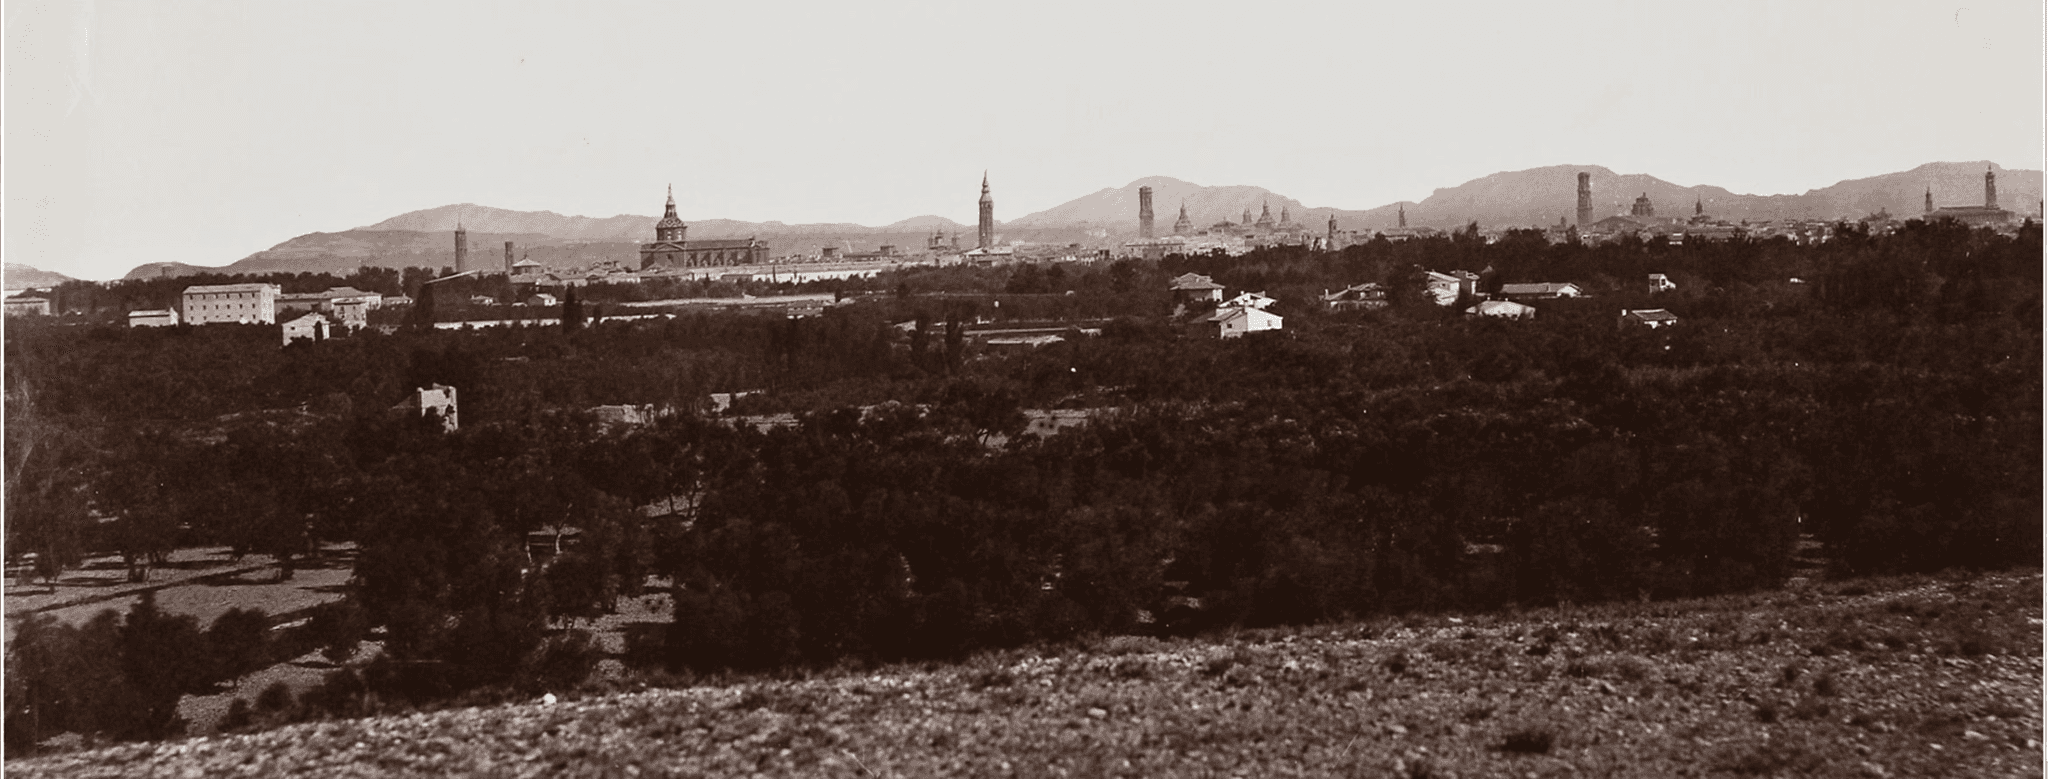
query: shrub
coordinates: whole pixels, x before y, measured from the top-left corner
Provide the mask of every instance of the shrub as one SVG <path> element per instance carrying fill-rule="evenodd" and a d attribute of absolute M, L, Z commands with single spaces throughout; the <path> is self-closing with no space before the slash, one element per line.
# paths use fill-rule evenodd
<path fill-rule="evenodd" d="M 1502 751 L 1519 754 L 1548 754 L 1552 749 L 1556 740 L 1556 733 L 1548 723 L 1529 723 L 1516 727 L 1505 734 L 1503 742 L 1499 747 Z"/>

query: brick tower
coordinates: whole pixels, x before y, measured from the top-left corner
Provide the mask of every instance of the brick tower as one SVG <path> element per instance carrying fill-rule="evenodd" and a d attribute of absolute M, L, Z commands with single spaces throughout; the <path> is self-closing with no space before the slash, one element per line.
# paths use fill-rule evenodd
<path fill-rule="evenodd" d="M 1577 225 L 1583 229 L 1591 224 L 1593 211 L 1590 181 L 1590 173 L 1580 171 L 1577 175 Z"/>
<path fill-rule="evenodd" d="M 1139 190 L 1139 206 L 1140 238 L 1148 240 L 1155 238 L 1154 227 L 1153 191 L 1151 186 L 1141 186 Z"/>

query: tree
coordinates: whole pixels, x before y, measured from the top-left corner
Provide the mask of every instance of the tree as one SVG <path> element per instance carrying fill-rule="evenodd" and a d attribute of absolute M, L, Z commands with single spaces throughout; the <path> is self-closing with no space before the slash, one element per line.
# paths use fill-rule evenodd
<path fill-rule="evenodd" d="M 584 314 L 582 304 L 578 297 L 577 286 L 571 285 L 566 290 L 562 303 L 562 313 L 561 317 L 563 331 L 572 333 L 582 328 L 584 324 Z"/>

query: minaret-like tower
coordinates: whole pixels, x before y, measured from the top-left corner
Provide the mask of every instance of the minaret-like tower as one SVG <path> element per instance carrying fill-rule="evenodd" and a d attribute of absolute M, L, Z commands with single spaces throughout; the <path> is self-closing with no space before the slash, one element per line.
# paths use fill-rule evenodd
<path fill-rule="evenodd" d="M 1923 213 L 1927 213 L 1931 214 L 1934 210 L 1934 205 L 1931 192 L 1931 185 L 1927 187 L 1924 197 Z"/>
<path fill-rule="evenodd" d="M 1407 227 L 1405 212 L 1405 204 L 1398 204 L 1397 209 L 1398 227 L 1404 229 Z"/>
<path fill-rule="evenodd" d="M 455 272 L 460 273 L 468 271 L 468 247 L 467 234 L 462 222 L 458 218 L 458 225 L 455 232 Z"/>
<path fill-rule="evenodd" d="M 1274 225 L 1269 204 L 1262 202 L 1262 207 L 1260 216 L 1255 225 L 1262 229 L 1271 229 Z"/>
<path fill-rule="evenodd" d="M 987 172 L 985 170 L 979 202 L 978 239 L 978 248 L 985 253 L 992 248 L 994 237 L 993 200 L 990 190 Z"/>
<path fill-rule="evenodd" d="M 685 242 L 687 226 L 678 216 L 673 195 L 673 188 L 672 183 L 668 189 L 663 218 L 656 225 L 656 242 L 661 243 L 670 243 L 681 244 Z"/>
<path fill-rule="evenodd" d="M 1589 226 L 1592 221 L 1593 209 L 1590 182 L 1590 173 L 1580 171 L 1577 175 L 1577 224 L 1582 228 Z"/>
<path fill-rule="evenodd" d="M 1140 235 L 1141 239 L 1149 240 L 1155 238 L 1154 229 L 1153 188 L 1149 186 L 1141 186 L 1139 190 L 1139 209 Z"/>
<path fill-rule="evenodd" d="M 1174 235 L 1184 235 L 1192 233 L 1194 229 L 1186 210 L 1184 200 L 1180 207 L 1179 214 L 1174 227 Z"/>
<path fill-rule="evenodd" d="M 509 275 L 513 272 L 514 258 L 514 241 L 506 241 L 504 245 L 504 272 Z"/>
<path fill-rule="evenodd" d="M 1988 166 L 1984 177 L 1985 209 L 1998 209 L 1997 193 L 1994 170 Z"/>
<path fill-rule="evenodd" d="M 1283 203 L 1283 210 L 1280 218 L 1279 225 L 1284 228 L 1292 226 L 1291 215 L 1290 208 Z"/>
<path fill-rule="evenodd" d="M 1326 250 L 1336 251 L 1337 223 L 1333 212 L 1328 219 L 1326 235 Z"/>
<path fill-rule="evenodd" d="M 1252 224 L 1252 218 L 1248 207 L 1242 212 L 1241 222 L 1244 227 L 1250 227 Z"/>
<path fill-rule="evenodd" d="M 1695 214 L 1696 217 L 1704 215 L 1703 204 L 1703 197 L 1696 195 Z"/>

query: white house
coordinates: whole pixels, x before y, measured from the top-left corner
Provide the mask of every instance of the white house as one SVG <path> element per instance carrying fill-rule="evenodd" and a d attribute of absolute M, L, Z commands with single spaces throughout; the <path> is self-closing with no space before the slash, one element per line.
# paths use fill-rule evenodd
<path fill-rule="evenodd" d="M 1281 317 L 1256 308 L 1231 306 L 1219 309 L 1201 320 L 1208 328 L 1212 328 L 1217 337 L 1226 339 L 1241 337 L 1248 333 L 1282 329 L 1283 321 Z"/>
<path fill-rule="evenodd" d="M 323 340 L 329 336 L 329 323 L 326 317 L 319 313 L 308 313 L 285 323 L 281 326 L 282 344 L 289 346 L 293 341 L 303 339 L 313 341 Z"/>

